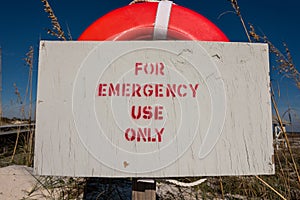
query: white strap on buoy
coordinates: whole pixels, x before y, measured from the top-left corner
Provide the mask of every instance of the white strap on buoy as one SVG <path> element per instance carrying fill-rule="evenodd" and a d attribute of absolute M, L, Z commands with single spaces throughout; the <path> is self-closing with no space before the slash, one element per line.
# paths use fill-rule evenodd
<path fill-rule="evenodd" d="M 200 179 L 194 182 L 188 183 L 186 183 L 175 180 L 169 179 L 165 181 L 181 187 L 193 187 L 201 184 L 207 180 L 205 177 L 204 179 Z"/>
<path fill-rule="evenodd" d="M 168 28 L 171 10 L 173 2 L 171 1 L 160 1 L 158 5 L 154 27 L 153 39 L 156 40 L 165 40 L 167 37 Z"/>

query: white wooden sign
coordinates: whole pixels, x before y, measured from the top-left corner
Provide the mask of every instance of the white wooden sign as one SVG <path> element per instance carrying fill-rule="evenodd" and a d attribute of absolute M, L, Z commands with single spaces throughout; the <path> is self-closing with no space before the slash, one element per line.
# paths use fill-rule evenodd
<path fill-rule="evenodd" d="M 107 42 L 73 42 L 41 41 L 40 48 L 39 65 L 36 133 L 34 169 L 37 174 L 44 175 L 119 177 L 165 177 L 270 174 L 274 173 L 271 107 L 269 88 L 269 75 L 268 46 L 264 44 L 201 42 L 197 41 L 141 41 Z"/>

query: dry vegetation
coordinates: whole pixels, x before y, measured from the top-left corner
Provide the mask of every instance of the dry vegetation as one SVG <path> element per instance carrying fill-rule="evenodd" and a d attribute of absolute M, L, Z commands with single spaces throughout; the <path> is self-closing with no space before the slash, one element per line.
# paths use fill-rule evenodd
<path fill-rule="evenodd" d="M 50 18 L 52 26 L 52 29 L 47 29 L 47 33 L 58 38 L 66 41 L 67 39 L 63 30 L 60 25 L 58 20 L 54 13 L 54 12 L 51 7 L 48 1 L 46 0 L 41 0 L 41 1 L 44 5 L 44 11 L 48 14 L 48 18 Z"/>

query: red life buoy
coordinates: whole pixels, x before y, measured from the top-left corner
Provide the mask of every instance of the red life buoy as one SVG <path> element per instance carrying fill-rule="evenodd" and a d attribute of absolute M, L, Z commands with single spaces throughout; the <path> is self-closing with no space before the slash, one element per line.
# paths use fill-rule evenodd
<path fill-rule="evenodd" d="M 152 39 L 157 11 L 158 6 L 158 2 L 148 2 L 146 3 L 139 3 L 126 6 L 115 10 L 101 17 L 88 27 L 81 35 L 78 40 L 100 41 L 107 40 L 148 40 Z M 212 41 L 229 41 L 223 32 L 215 25 L 205 17 L 191 10 L 173 3 L 168 24 L 167 39 L 191 40 Z"/>

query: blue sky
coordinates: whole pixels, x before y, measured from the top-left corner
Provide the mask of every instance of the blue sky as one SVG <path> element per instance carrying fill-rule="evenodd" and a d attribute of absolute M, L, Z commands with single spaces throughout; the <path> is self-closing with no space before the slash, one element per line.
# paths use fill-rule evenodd
<path fill-rule="evenodd" d="M 35 83 L 37 78 L 37 68 L 38 46 L 40 40 L 56 40 L 56 38 L 46 34 L 46 29 L 51 27 L 51 23 L 43 9 L 43 3 L 38 0 L 28 0 L 26 1 L 2 1 L 0 8 L 0 44 L 3 53 L 2 57 L 3 89 L 2 97 L 3 103 L 4 116 L 11 117 L 20 115 L 20 103 L 18 103 L 13 84 L 16 84 L 21 95 L 24 96 L 27 83 L 28 67 L 25 66 L 24 58 L 30 46 L 33 46 L 35 51 L 35 59 L 33 76 Z M 277 0 L 269 1 L 254 0 L 248 1 L 240 0 L 239 4 L 245 21 L 253 24 L 259 30 L 266 34 L 269 38 L 279 49 L 283 51 L 282 42 L 286 42 L 292 54 L 296 66 L 300 65 L 300 50 L 299 33 L 300 29 L 299 22 L 300 15 L 299 11 L 300 1 L 290 0 L 281 1 Z M 58 19 L 65 31 L 69 28 L 74 40 L 76 40 L 85 29 L 95 20 L 112 10 L 127 5 L 130 1 L 121 0 L 119 1 L 101 1 L 97 0 L 73 1 L 69 0 L 59 1 L 49 0 L 50 3 Z M 232 41 L 246 42 L 247 38 L 237 16 L 229 11 L 233 11 L 229 1 L 225 0 L 207 0 L 189 1 L 177 0 L 175 3 L 193 10 L 205 16 L 218 26 L 228 37 Z M 281 96 L 277 98 L 281 114 L 289 107 L 293 109 L 292 118 L 300 124 L 300 90 L 295 87 L 293 82 L 276 74 L 278 73 L 272 70 L 271 77 L 275 86 L 279 86 Z M 36 93 L 36 84 L 34 84 L 34 101 Z"/>

